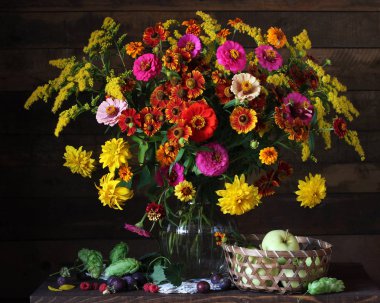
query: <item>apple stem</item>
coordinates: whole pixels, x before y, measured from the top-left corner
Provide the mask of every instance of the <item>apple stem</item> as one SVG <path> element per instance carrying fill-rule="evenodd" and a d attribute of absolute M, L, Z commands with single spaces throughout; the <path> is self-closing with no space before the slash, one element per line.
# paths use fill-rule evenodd
<path fill-rule="evenodd" d="M 288 228 L 287 230 L 286 228 L 285 241 L 287 241 L 289 232 Z"/>

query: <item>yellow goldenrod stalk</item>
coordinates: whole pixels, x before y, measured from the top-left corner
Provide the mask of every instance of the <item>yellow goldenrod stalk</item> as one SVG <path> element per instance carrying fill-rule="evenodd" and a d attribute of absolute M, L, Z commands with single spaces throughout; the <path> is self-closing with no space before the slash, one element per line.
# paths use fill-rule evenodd
<path fill-rule="evenodd" d="M 302 142 L 302 160 L 303 162 L 307 161 L 308 158 L 309 160 L 310 154 L 310 148 L 308 143 L 306 142 Z"/>
<path fill-rule="evenodd" d="M 262 34 L 261 33 L 261 29 L 257 27 L 252 27 L 249 25 L 243 22 L 239 22 L 231 26 L 240 33 L 246 34 L 255 40 L 256 44 L 259 45 L 265 44 L 266 42 Z"/>
<path fill-rule="evenodd" d="M 255 54 L 252 50 L 251 52 L 248 52 L 246 56 L 247 60 L 247 62 L 248 62 L 254 59 L 255 58 Z"/>
<path fill-rule="evenodd" d="M 169 19 L 165 21 L 162 25 L 164 28 L 164 29 L 168 30 L 171 27 L 175 26 L 179 26 L 180 24 L 177 20 L 173 19 Z"/>
<path fill-rule="evenodd" d="M 48 100 L 51 94 L 50 90 L 50 86 L 47 84 L 46 84 L 42 86 L 38 86 L 33 92 L 27 100 L 23 107 L 26 109 L 30 109 L 31 105 L 35 103 L 36 101 L 41 100 L 42 100 L 46 103 Z"/>
<path fill-rule="evenodd" d="M 267 83 L 270 83 L 276 86 L 284 86 L 288 88 L 290 87 L 289 85 L 289 81 L 288 77 L 284 74 L 283 73 L 279 73 L 277 74 L 269 75 L 267 78 Z"/>
<path fill-rule="evenodd" d="M 319 78 L 321 79 L 325 76 L 325 72 L 324 68 L 316 63 L 309 59 L 305 60 L 306 64 L 314 70 Z M 325 77 L 325 81 L 330 79 L 330 77 L 328 74 L 329 77 Z M 327 84 L 328 82 L 321 81 Z"/>
<path fill-rule="evenodd" d="M 62 88 L 60 90 L 56 98 L 55 97 L 54 106 L 53 104 L 52 112 L 55 113 L 60 109 L 64 101 L 66 101 L 71 95 L 75 90 L 75 83 L 73 82 L 69 82 Z"/>
<path fill-rule="evenodd" d="M 105 90 L 107 94 L 115 98 L 120 100 L 124 100 L 125 98 L 123 94 L 121 89 L 124 84 L 125 86 L 125 81 L 120 77 L 114 77 L 110 76 L 112 77 L 107 77 L 107 83 L 105 87 Z"/>
<path fill-rule="evenodd" d="M 323 105 L 322 100 L 318 97 L 317 97 L 313 100 L 315 101 L 314 106 L 317 113 L 317 124 L 325 143 L 325 149 L 330 149 L 331 147 L 331 132 L 332 124 L 324 120 L 324 118 L 327 114 L 324 106 Z"/>
<path fill-rule="evenodd" d="M 307 31 L 305 29 L 298 35 L 293 37 L 293 41 L 297 50 L 305 54 L 306 56 L 306 52 L 305 51 L 310 49 L 312 46 L 310 39 L 309 39 Z"/>
<path fill-rule="evenodd" d="M 75 105 L 73 106 L 67 110 L 61 112 L 59 116 L 58 122 L 54 132 L 54 134 L 57 138 L 63 129 L 63 128 L 67 126 L 72 119 L 74 119 L 79 112 L 79 109 L 77 105 Z"/>
<path fill-rule="evenodd" d="M 338 92 L 335 90 L 333 90 L 328 93 L 327 98 L 328 96 L 328 101 L 332 104 L 336 112 L 343 115 L 351 122 L 354 118 L 359 116 L 359 112 L 358 111 L 348 99 L 346 96 L 338 96 Z"/>
<path fill-rule="evenodd" d="M 182 36 L 182 35 L 178 30 L 174 30 L 173 34 L 176 39 L 179 40 Z"/>
<path fill-rule="evenodd" d="M 348 130 L 344 138 L 348 145 L 353 146 L 355 150 L 359 155 L 361 157 L 361 161 L 364 161 L 365 159 L 365 154 L 363 149 L 360 143 L 359 137 L 357 132 L 352 130 Z"/>
<path fill-rule="evenodd" d="M 91 63 L 86 62 L 84 66 L 79 69 L 77 73 L 73 76 L 73 81 L 77 83 L 78 89 L 81 92 L 93 87 L 94 83 L 94 80 L 92 74 L 93 74 L 91 70 Z"/>
<path fill-rule="evenodd" d="M 53 91 L 58 91 L 67 84 L 68 78 L 73 76 L 73 75 L 78 63 L 76 63 L 75 58 L 76 57 L 72 57 L 70 58 L 65 58 L 53 60 L 49 61 L 49 64 L 58 68 L 62 70 L 59 76 L 49 82 L 50 85 Z"/>
<path fill-rule="evenodd" d="M 167 41 L 168 41 L 171 46 L 176 45 L 177 45 L 177 43 L 178 41 L 172 37 L 168 37 Z"/>
<path fill-rule="evenodd" d="M 215 41 L 217 37 L 216 34 L 221 28 L 221 25 L 218 24 L 217 20 L 214 19 L 209 15 L 201 11 L 197 11 L 196 13 L 203 21 L 201 24 L 201 26 L 205 33 L 209 36 L 212 41 Z"/>

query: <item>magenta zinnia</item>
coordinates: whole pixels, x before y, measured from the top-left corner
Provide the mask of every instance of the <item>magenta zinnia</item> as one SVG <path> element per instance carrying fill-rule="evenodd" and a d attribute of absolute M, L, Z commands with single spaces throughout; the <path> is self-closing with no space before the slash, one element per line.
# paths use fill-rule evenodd
<path fill-rule="evenodd" d="M 284 110 L 284 118 L 291 123 L 297 118 L 298 118 L 302 121 L 304 125 L 308 125 L 311 121 L 313 116 L 314 110 L 313 106 L 307 98 L 298 92 L 294 92 L 289 94 L 284 98 L 283 103 L 285 105 Z"/>
<path fill-rule="evenodd" d="M 169 174 L 169 166 L 161 167 L 157 172 L 155 176 L 155 180 L 158 186 L 164 186 L 164 180 L 168 181 L 169 186 L 175 186 L 181 182 L 185 180 L 184 173 L 184 168 L 181 164 L 177 163 L 175 163 L 172 168 L 171 172 Z"/>
<path fill-rule="evenodd" d="M 192 58 L 196 57 L 200 52 L 201 50 L 201 43 L 200 39 L 196 36 L 192 34 L 186 34 L 180 38 L 177 44 L 178 47 L 183 48 L 188 52 L 190 53 Z"/>
<path fill-rule="evenodd" d="M 217 60 L 220 65 L 224 66 L 224 68 L 233 72 L 236 73 L 244 69 L 246 64 L 246 54 L 244 49 L 239 43 L 229 40 L 228 39 L 225 43 L 218 48 L 216 54 Z"/>
<path fill-rule="evenodd" d="M 266 45 L 261 45 L 255 49 L 255 53 L 260 65 L 269 71 L 272 71 L 277 70 L 282 66 L 283 60 L 281 56 L 272 46 Z"/>
<path fill-rule="evenodd" d="M 200 172 L 205 175 L 210 177 L 222 175 L 228 168 L 229 164 L 229 158 L 227 150 L 221 145 L 215 142 L 203 145 L 211 150 L 209 151 L 199 151 L 196 155 L 196 165 Z"/>
<path fill-rule="evenodd" d="M 134 61 L 133 69 L 133 73 L 137 80 L 148 81 L 158 75 L 161 71 L 161 66 L 162 68 L 161 62 L 158 57 L 153 54 L 149 53 L 141 56 Z"/>

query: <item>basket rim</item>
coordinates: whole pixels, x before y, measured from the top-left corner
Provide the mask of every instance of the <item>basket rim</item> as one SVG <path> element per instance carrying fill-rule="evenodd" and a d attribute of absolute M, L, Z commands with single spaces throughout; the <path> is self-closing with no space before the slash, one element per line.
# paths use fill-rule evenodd
<path fill-rule="evenodd" d="M 332 245 L 325 241 L 318 239 L 310 237 L 302 236 L 295 236 L 298 242 L 305 243 L 314 243 L 318 244 L 320 248 L 315 250 L 308 250 L 286 251 L 267 250 L 247 248 L 234 245 L 226 243 L 222 243 L 222 249 L 228 252 L 240 254 L 245 256 L 264 257 L 270 258 L 289 257 L 293 258 L 295 257 L 299 258 L 316 257 L 330 255 L 332 251 Z M 262 235 L 251 234 L 248 236 L 253 236 L 256 240 L 260 240 L 260 235 L 262 238 Z"/>

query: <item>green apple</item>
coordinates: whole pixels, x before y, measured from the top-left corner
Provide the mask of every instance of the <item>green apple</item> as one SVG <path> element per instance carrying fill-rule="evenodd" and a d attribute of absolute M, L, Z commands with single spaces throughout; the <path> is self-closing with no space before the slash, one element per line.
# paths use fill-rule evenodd
<path fill-rule="evenodd" d="M 261 245 L 264 250 L 289 251 L 294 251 L 299 250 L 299 245 L 297 240 L 290 232 L 282 230 L 274 230 L 269 232 L 268 232 L 263 239 Z"/>

